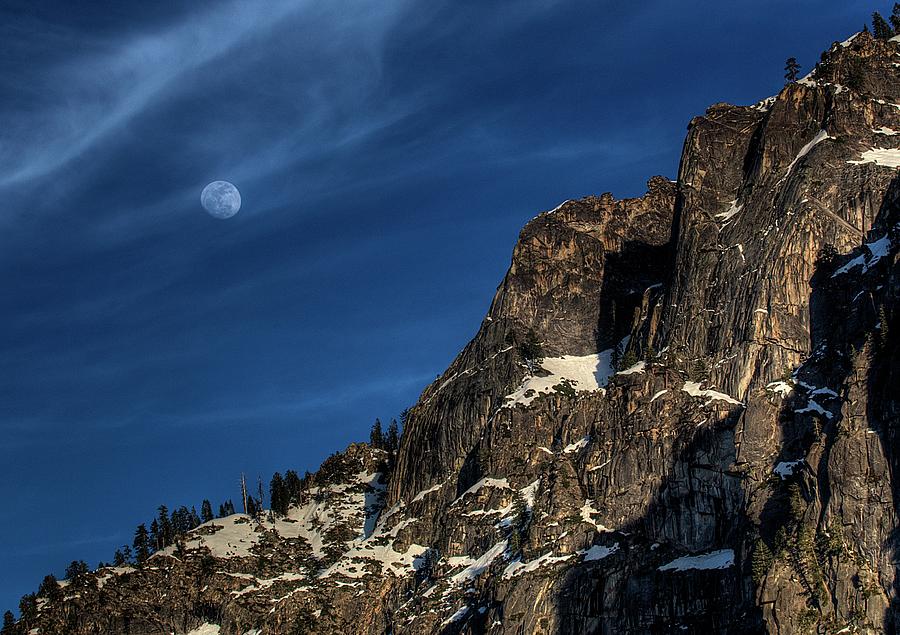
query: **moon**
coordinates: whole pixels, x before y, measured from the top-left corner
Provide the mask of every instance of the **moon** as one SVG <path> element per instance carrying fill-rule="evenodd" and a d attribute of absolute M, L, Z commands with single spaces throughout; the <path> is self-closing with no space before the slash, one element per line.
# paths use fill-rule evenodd
<path fill-rule="evenodd" d="M 240 210 L 241 204 L 241 198 L 239 190 L 231 183 L 226 181 L 213 181 L 203 188 L 200 199 L 203 208 L 212 216 L 219 219 L 226 219 L 232 217 Z"/>

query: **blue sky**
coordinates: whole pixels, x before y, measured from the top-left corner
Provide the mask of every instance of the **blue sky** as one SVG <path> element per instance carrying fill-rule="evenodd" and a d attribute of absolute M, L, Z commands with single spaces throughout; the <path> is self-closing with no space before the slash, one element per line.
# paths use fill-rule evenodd
<path fill-rule="evenodd" d="M 312 470 L 330 453 L 366 436 L 373 419 L 397 416 L 473 335 L 507 266 L 517 234 L 528 218 L 569 198 L 610 191 L 619 196 L 639 195 L 650 175 L 675 176 L 687 122 L 714 102 L 753 103 L 781 89 L 784 59 L 793 54 L 808 71 L 822 50 L 860 29 L 874 8 L 889 14 L 891 3 L 752 0 L 729 2 L 372 1 L 42 2 L 12 0 L 0 8 L 0 197 L 0 321 L 0 472 L 6 502 L 0 509 L 0 610 L 13 606 L 50 571 L 60 576 L 71 559 L 106 560 L 162 502 L 170 507 L 235 498 L 240 472 L 267 480 L 275 470 Z M 236 183 L 244 199 L 240 214 L 226 221 L 212 219 L 198 204 L 203 185 L 218 178 Z"/>

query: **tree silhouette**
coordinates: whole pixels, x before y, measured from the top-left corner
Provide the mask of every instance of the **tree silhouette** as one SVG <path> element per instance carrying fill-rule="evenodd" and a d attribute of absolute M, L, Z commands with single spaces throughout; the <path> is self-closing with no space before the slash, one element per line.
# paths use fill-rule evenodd
<path fill-rule="evenodd" d="M 379 418 L 376 418 L 370 432 L 370 445 L 371 447 L 380 449 L 384 447 L 384 437 L 381 423 Z"/>
<path fill-rule="evenodd" d="M 786 83 L 791 83 L 796 82 L 799 75 L 800 66 L 795 57 L 790 57 L 786 60 L 785 67 L 785 76 Z"/>
<path fill-rule="evenodd" d="M 204 499 L 201 505 L 201 512 L 200 514 L 201 522 L 205 523 L 213 520 L 213 514 L 211 504 L 209 500 Z"/>
<path fill-rule="evenodd" d="M 16 624 L 14 614 L 8 610 L 4 613 L 2 630 L 0 632 L 4 635 L 11 635 L 14 631 Z"/>
<path fill-rule="evenodd" d="M 891 38 L 894 34 L 893 30 L 886 20 L 881 15 L 877 10 L 872 15 L 873 32 L 875 39 L 886 40 Z"/>
<path fill-rule="evenodd" d="M 134 551 L 136 560 L 139 565 L 144 563 L 149 558 L 150 552 L 150 542 L 148 532 L 146 527 L 143 523 L 136 528 L 133 544 Z"/>

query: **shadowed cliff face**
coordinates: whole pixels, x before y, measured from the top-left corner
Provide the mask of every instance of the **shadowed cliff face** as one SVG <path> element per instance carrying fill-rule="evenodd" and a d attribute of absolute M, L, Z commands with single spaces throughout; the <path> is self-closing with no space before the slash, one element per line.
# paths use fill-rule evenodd
<path fill-rule="evenodd" d="M 322 469 L 285 519 L 220 519 L 195 531 L 183 547 L 158 553 L 142 568 L 103 569 L 74 582 L 19 623 L 20 632 L 154 634 L 219 626 L 223 635 L 302 633 L 712 633 L 897 632 L 898 488 L 898 343 L 900 300 L 900 192 L 896 166 L 900 165 L 900 45 L 861 34 L 828 50 L 812 75 L 752 107 L 718 104 L 691 122 L 676 183 L 654 176 L 642 198 L 619 201 L 607 194 L 568 202 L 535 218 L 522 230 L 510 267 L 476 336 L 412 408 L 397 456 L 357 444 Z M 528 346 L 530 331 L 541 341 L 542 356 Z"/>

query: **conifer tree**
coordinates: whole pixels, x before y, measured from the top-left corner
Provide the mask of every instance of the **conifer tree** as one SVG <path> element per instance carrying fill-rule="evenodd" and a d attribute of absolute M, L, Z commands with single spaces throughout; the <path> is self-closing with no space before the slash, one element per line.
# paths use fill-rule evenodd
<path fill-rule="evenodd" d="M 289 504 L 299 504 L 301 500 L 302 490 L 303 488 L 301 480 L 296 471 L 292 470 L 286 471 L 284 479 L 285 489 L 287 493 Z"/>
<path fill-rule="evenodd" d="M 65 574 L 65 578 L 68 580 L 73 581 L 88 573 L 89 569 L 87 563 L 82 560 L 73 560 L 66 569 Z"/>
<path fill-rule="evenodd" d="M 799 74 L 800 66 L 795 57 L 790 57 L 786 60 L 785 67 L 785 76 L 786 83 L 791 83 L 796 82 Z"/>
<path fill-rule="evenodd" d="M 638 358 L 636 354 L 633 349 L 629 348 L 622 356 L 620 360 L 619 366 L 619 370 L 627 370 L 639 362 Z"/>
<path fill-rule="evenodd" d="M 199 526 L 202 522 L 194 506 L 191 507 L 190 514 L 190 522 L 191 524 L 190 529 L 193 529 Z"/>
<path fill-rule="evenodd" d="M 235 510 L 234 505 L 231 499 L 228 499 L 224 504 L 224 508 L 226 516 L 235 514 Z"/>
<path fill-rule="evenodd" d="M 386 440 L 387 449 L 392 453 L 396 452 L 399 448 L 399 443 L 400 435 L 396 419 L 392 419 L 389 425 Z"/>
<path fill-rule="evenodd" d="M 210 500 L 204 499 L 201 505 L 200 519 L 202 523 L 210 522 L 213 518 L 213 514 L 211 505 Z"/>
<path fill-rule="evenodd" d="M 624 352 L 624 347 L 621 341 L 612 349 L 610 360 L 610 365 L 614 370 L 619 368 L 622 356 Z"/>
<path fill-rule="evenodd" d="M 162 537 L 160 532 L 158 520 L 154 519 L 151 523 L 148 541 L 148 547 L 151 552 L 159 550 L 163 548 L 162 541 Z"/>
<path fill-rule="evenodd" d="M 37 599 L 34 593 L 30 593 L 23 596 L 20 600 L 19 605 L 20 617 L 24 620 L 29 620 L 33 618 L 37 611 Z"/>
<path fill-rule="evenodd" d="M 895 2 L 893 6 L 892 14 L 889 19 L 892 26 L 895 35 L 900 35 L 900 3 Z"/>
<path fill-rule="evenodd" d="M 158 517 L 157 521 L 158 527 L 158 534 L 160 545 L 158 548 L 164 548 L 168 546 L 172 543 L 174 533 L 167 506 L 161 504 L 158 509 Z"/>
<path fill-rule="evenodd" d="M 42 581 L 39 587 L 37 596 L 46 598 L 51 601 L 59 599 L 62 594 L 57 580 L 53 574 L 48 574 Z"/>
<path fill-rule="evenodd" d="M 521 356 L 525 361 L 529 369 L 529 372 L 534 372 L 534 367 L 542 362 L 544 356 L 542 343 L 533 329 L 530 329 L 526 335 L 525 339 L 519 346 L 519 352 Z"/>
<path fill-rule="evenodd" d="M 384 437 L 381 423 L 379 418 L 376 418 L 370 432 L 370 444 L 372 448 L 382 449 L 384 446 Z"/>
<path fill-rule="evenodd" d="M 885 40 L 890 39 L 893 35 L 893 30 L 886 20 L 882 17 L 878 11 L 872 13 L 873 34 L 876 39 Z"/>
<path fill-rule="evenodd" d="M 759 539 L 755 547 L 751 559 L 751 572 L 753 581 L 758 585 L 762 582 L 774 560 L 774 555 L 764 541 Z"/>
<path fill-rule="evenodd" d="M 286 489 L 284 481 L 280 473 L 276 472 L 271 479 L 269 491 L 270 495 L 270 505 L 273 512 L 279 515 L 283 516 L 287 515 L 290 503 L 290 497 Z"/>
<path fill-rule="evenodd" d="M 15 617 L 11 611 L 8 610 L 4 613 L 2 630 L 0 632 L 4 635 L 11 635 L 14 631 L 16 624 Z"/>
<path fill-rule="evenodd" d="M 126 562 L 125 557 L 121 549 L 117 549 L 114 554 L 113 563 L 114 566 L 123 566 Z"/>
<path fill-rule="evenodd" d="M 134 551 L 136 560 L 139 565 L 144 563 L 150 557 L 150 541 L 147 529 L 144 524 L 140 524 L 136 529 L 133 544 Z"/>

